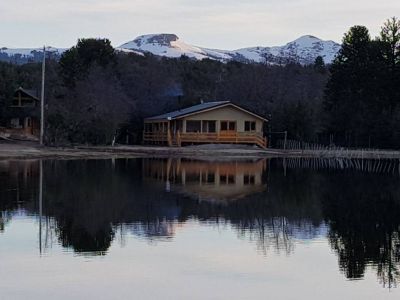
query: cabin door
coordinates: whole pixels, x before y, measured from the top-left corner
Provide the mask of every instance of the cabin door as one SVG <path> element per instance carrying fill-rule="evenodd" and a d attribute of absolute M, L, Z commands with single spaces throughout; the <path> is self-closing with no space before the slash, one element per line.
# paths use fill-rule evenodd
<path fill-rule="evenodd" d="M 32 122 L 32 121 L 31 117 L 26 117 L 24 121 L 24 129 L 25 133 L 29 134 L 33 134 L 32 127 L 33 127 Z"/>
<path fill-rule="evenodd" d="M 221 121 L 220 124 L 220 134 L 223 135 L 235 135 L 237 131 L 236 121 Z"/>

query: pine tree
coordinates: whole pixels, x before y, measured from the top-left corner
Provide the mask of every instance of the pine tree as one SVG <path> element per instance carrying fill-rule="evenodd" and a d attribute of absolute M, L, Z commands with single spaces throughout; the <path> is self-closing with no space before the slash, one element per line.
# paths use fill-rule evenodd
<path fill-rule="evenodd" d="M 371 39 L 367 28 L 363 26 L 354 26 L 345 35 L 343 39 L 342 47 L 333 63 L 331 67 L 331 77 L 327 85 L 325 100 L 325 109 L 328 115 L 328 131 L 336 135 L 336 141 L 346 142 L 347 145 L 358 143 L 364 129 L 365 105 L 369 96 L 367 92 L 367 87 L 370 76 L 369 69 Z"/>
<path fill-rule="evenodd" d="M 390 112 L 393 113 L 396 109 L 396 108 L 400 103 L 400 88 L 399 90 L 400 82 L 400 20 L 394 17 L 387 20 L 381 30 L 380 36 L 378 40 L 381 44 L 382 52 L 383 59 L 387 69 L 386 75 L 384 79 L 385 81 L 385 86 L 387 101 L 390 106 Z"/>
<path fill-rule="evenodd" d="M 380 39 L 385 45 L 384 52 L 384 57 L 390 64 L 393 69 L 400 63 L 400 20 L 395 17 L 391 17 L 393 18 L 387 20 L 381 30 Z"/>
<path fill-rule="evenodd" d="M 77 45 L 64 52 L 60 60 L 61 73 L 66 85 L 73 86 L 78 79 L 82 79 L 86 77 L 90 68 L 95 65 L 105 68 L 110 64 L 116 62 L 116 56 L 115 51 L 111 44 L 110 40 L 106 39 L 95 39 L 92 38 L 88 39 L 79 39 Z"/>
<path fill-rule="evenodd" d="M 317 56 L 314 62 L 314 69 L 317 70 L 317 71 L 322 73 L 326 71 L 326 68 L 325 63 L 323 57 L 319 56 Z"/>

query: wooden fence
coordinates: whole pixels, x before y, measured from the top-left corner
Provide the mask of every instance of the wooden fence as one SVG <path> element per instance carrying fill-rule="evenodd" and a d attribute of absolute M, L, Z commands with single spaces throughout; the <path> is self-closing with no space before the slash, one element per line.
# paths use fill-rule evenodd
<path fill-rule="evenodd" d="M 359 159 L 355 158 L 351 159 L 347 158 L 283 158 L 282 161 L 283 167 L 286 169 L 301 169 L 324 170 L 328 169 L 337 170 L 354 170 L 371 173 L 392 174 L 396 174 L 400 175 L 400 159 Z"/>

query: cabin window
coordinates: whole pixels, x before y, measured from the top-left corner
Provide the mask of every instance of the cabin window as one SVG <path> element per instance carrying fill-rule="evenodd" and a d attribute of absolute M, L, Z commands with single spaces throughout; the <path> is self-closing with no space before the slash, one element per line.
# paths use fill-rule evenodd
<path fill-rule="evenodd" d="M 221 129 L 219 130 L 224 131 L 235 131 L 236 129 L 236 122 L 234 121 L 221 121 Z"/>
<path fill-rule="evenodd" d="M 228 128 L 228 122 L 225 121 L 221 121 L 221 131 L 226 131 Z"/>
<path fill-rule="evenodd" d="M 18 118 L 14 118 L 10 120 L 11 126 L 13 128 L 20 128 L 22 127 L 20 121 L 20 119 Z"/>
<path fill-rule="evenodd" d="M 248 132 L 252 131 L 256 131 L 256 122 L 254 121 L 245 121 L 245 131 L 249 131 Z"/>
<path fill-rule="evenodd" d="M 255 183 L 255 176 L 253 175 L 244 175 L 244 184 L 247 185 L 254 185 Z"/>
<path fill-rule="evenodd" d="M 201 121 L 195 121 L 190 120 L 186 121 L 186 132 L 190 133 L 191 132 L 201 132 Z"/>
<path fill-rule="evenodd" d="M 220 184 L 235 184 L 235 176 L 233 175 L 229 175 L 221 174 L 220 177 Z"/>
<path fill-rule="evenodd" d="M 213 173 L 202 173 L 202 182 L 205 183 L 211 184 L 215 183 L 215 174 Z"/>
<path fill-rule="evenodd" d="M 206 120 L 208 121 L 202 121 L 202 132 L 207 133 L 215 133 L 216 131 L 216 121 L 210 121 Z"/>
<path fill-rule="evenodd" d="M 227 176 L 222 174 L 220 176 L 220 184 L 226 184 L 227 178 Z"/>

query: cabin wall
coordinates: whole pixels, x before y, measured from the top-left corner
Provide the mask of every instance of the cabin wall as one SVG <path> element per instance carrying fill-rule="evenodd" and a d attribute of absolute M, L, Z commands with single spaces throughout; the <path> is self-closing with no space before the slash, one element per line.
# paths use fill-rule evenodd
<path fill-rule="evenodd" d="M 183 127 L 183 132 L 186 132 L 186 120 L 195 120 L 230 121 L 236 121 L 237 131 L 240 132 L 246 132 L 244 127 L 245 121 L 256 121 L 256 132 L 262 133 L 263 127 L 263 121 L 257 118 L 252 115 L 242 111 L 233 107 L 223 107 L 220 108 L 190 116 L 184 118 Z M 220 122 L 216 122 L 216 129 L 218 133 L 220 130 Z"/>

